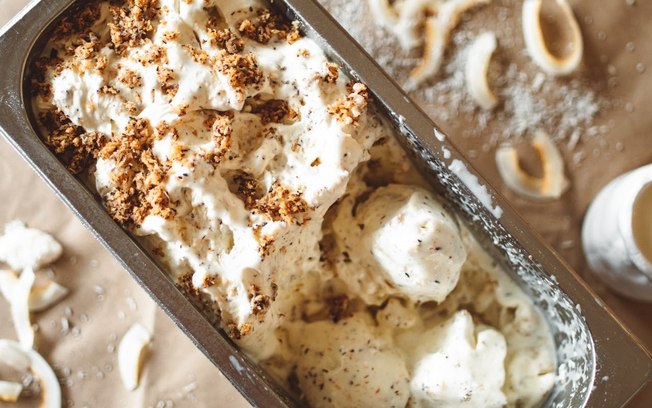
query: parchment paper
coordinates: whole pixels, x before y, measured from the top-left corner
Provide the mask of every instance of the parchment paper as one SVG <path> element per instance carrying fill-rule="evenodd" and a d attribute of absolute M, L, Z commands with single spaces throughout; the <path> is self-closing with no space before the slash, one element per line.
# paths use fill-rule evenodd
<path fill-rule="evenodd" d="M 54 235 L 65 246 L 64 256 L 52 267 L 57 281 L 71 289 L 71 294 L 53 309 L 33 315 L 32 320 L 38 325 L 37 348 L 56 369 L 63 385 L 64 407 L 230 407 L 247 406 L 246 401 L 154 304 L 144 292 L 112 258 L 4 140 L 0 139 L 0 223 L 17 218 Z M 578 147 L 590 153 L 581 166 L 567 166 L 571 188 L 560 200 L 547 203 L 535 203 L 523 199 L 506 190 L 498 178 L 492 151 L 468 158 L 474 167 L 500 190 L 521 214 L 567 262 L 581 274 L 648 349 L 652 349 L 652 325 L 648 322 L 652 305 L 633 302 L 613 294 L 589 275 L 580 245 L 580 227 L 587 206 L 598 191 L 609 181 L 621 173 L 652 162 L 652 82 L 649 77 L 652 73 L 652 2 L 638 0 L 631 6 L 624 0 L 598 2 L 591 0 L 570 1 L 578 18 L 585 39 L 584 71 L 605 98 L 619 102 L 618 107 L 603 112 L 594 123 L 611 126 L 609 133 L 603 136 L 607 144 L 596 139 L 583 141 Z M 122 387 L 117 370 L 116 351 L 119 340 L 127 329 L 137 321 L 153 331 L 154 340 L 145 362 L 140 388 L 129 393 Z M 440 124 L 462 151 L 481 150 L 483 139 L 456 137 L 469 122 L 462 113 L 458 120 Z M 0 26 L 10 19 L 27 1 L 22 0 L 0 0 Z M 0 338 L 15 337 L 5 300 L 0 300 Z M 629 406 L 647 408 L 652 400 L 652 388 L 648 387 Z M 605 86 L 608 70 L 618 78 L 611 87 Z M 62 317 L 70 321 L 68 333 L 62 332 Z M 14 406 L 35 406 L 37 401 L 33 399 Z M 520 1 L 516 1 L 514 10 L 520 10 Z M 563 152 L 568 164 L 572 158 Z M 610 381 L 629 381 L 625 378 Z"/>

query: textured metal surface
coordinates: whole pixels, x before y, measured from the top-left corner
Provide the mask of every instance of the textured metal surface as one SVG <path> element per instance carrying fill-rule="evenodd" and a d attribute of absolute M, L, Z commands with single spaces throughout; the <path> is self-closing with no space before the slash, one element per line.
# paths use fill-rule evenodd
<path fill-rule="evenodd" d="M 503 214 L 499 220 L 492 216 L 449 168 L 453 160 L 466 161 L 447 139 L 440 140 L 434 136 L 435 125 L 329 16 L 317 3 L 307 0 L 272 1 L 291 18 L 301 21 L 307 34 L 317 40 L 351 75 L 367 84 L 382 110 L 404 136 L 404 145 L 414 153 L 415 161 L 430 178 L 434 189 L 445 198 L 485 246 L 541 307 L 555 335 L 560 366 L 569 373 L 559 383 L 544 406 L 567 406 L 616 407 L 624 405 L 652 376 L 652 363 L 650 357 L 574 273 L 531 231 L 502 198 L 489 188 L 495 204 L 502 208 Z M 27 64 L 32 53 L 47 34 L 46 28 L 74 0 L 49 0 L 32 4 L 0 33 L 0 58 L 4 72 L 0 79 L 0 129 L 8 140 L 95 235 L 207 356 L 254 405 L 267 407 L 296 405 L 235 348 L 222 331 L 216 330 L 173 284 L 136 241 L 108 216 L 98 199 L 64 168 L 43 144 L 35 133 L 24 82 Z"/>

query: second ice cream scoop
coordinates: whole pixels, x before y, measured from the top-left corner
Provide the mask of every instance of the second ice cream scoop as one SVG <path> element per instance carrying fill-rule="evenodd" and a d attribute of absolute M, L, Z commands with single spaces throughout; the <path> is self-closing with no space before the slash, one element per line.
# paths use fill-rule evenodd
<path fill-rule="evenodd" d="M 432 194 L 418 187 L 394 184 L 374 190 L 367 200 L 358 206 L 355 216 L 355 220 L 361 230 L 360 242 L 355 251 L 363 252 L 360 257 L 370 259 L 370 264 L 376 266 L 381 277 L 398 291 L 413 300 L 422 302 L 431 301 L 442 302 L 457 284 L 461 268 L 467 256 L 460 234 L 459 229 L 454 220 Z"/>

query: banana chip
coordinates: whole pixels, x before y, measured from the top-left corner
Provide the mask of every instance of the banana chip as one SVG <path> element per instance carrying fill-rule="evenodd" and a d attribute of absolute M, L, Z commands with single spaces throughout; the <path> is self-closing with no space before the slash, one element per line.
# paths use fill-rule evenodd
<path fill-rule="evenodd" d="M 491 90 L 488 83 L 488 69 L 491 57 L 497 46 L 497 42 L 495 33 L 487 32 L 480 35 L 469 48 L 468 55 L 465 67 L 465 79 L 467 90 L 476 103 L 484 110 L 491 110 L 498 103 L 498 99 Z"/>
<path fill-rule="evenodd" d="M 12 271 L 0 271 L 0 291 L 10 304 L 10 310 L 16 333 L 21 345 L 27 348 L 32 348 L 34 343 L 34 331 L 30 320 L 29 299 L 30 294 L 35 278 L 34 271 L 30 268 L 24 269 L 19 278 Z"/>
<path fill-rule="evenodd" d="M 64 298 L 70 291 L 65 287 L 52 280 L 48 280 L 42 285 L 34 286 L 29 296 L 29 310 L 33 312 L 37 312 L 45 310 L 52 306 Z"/>
<path fill-rule="evenodd" d="M 522 10 L 522 15 L 523 33 L 527 51 L 534 62 L 545 72 L 551 75 L 559 76 L 568 74 L 575 70 L 581 61 L 583 52 L 583 39 L 579 26 L 571 8 L 566 0 L 555 0 L 569 24 L 573 38 L 572 43 L 572 51 L 568 54 L 562 57 L 558 57 L 550 53 L 545 42 L 540 20 L 540 13 L 542 0 L 525 0 Z"/>
<path fill-rule="evenodd" d="M 519 164 L 518 152 L 512 147 L 499 147 L 496 152 L 496 161 L 499 173 L 507 186 L 514 191 L 524 196 L 537 200 L 556 199 L 560 197 L 568 187 L 569 183 L 564 175 L 563 159 L 548 135 L 542 131 L 538 131 L 531 143 L 540 158 L 543 166 L 543 178 L 534 177 L 524 172 Z"/>
<path fill-rule="evenodd" d="M 151 335 L 146 328 L 139 324 L 135 324 L 129 329 L 123 337 L 119 345 L 118 352 L 118 362 L 120 375 L 126 389 L 130 391 L 134 390 L 138 387 L 140 374 L 142 353 L 144 349 L 151 341 Z"/>

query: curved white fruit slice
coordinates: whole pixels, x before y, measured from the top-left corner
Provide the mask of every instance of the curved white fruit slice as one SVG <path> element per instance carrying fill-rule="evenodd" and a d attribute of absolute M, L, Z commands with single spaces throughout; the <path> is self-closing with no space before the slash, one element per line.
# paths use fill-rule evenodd
<path fill-rule="evenodd" d="M 118 352 L 118 359 L 119 371 L 124 385 L 127 390 L 133 390 L 137 388 L 139 384 L 140 371 L 141 365 L 141 358 L 143 350 L 151 342 L 151 335 L 146 328 L 139 324 L 134 324 L 126 333 L 123 337 L 119 345 Z"/>
<path fill-rule="evenodd" d="M 558 57 L 550 53 L 545 42 L 540 20 L 540 13 L 542 0 L 525 0 L 522 11 L 522 21 L 524 38 L 527 50 L 531 58 L 542 70 L 551 75 L 564 75 L 568 74 L 577 68 L 582 58 L 583 50 L 583 40 L 579 26 L 571 8 L 566 0 L 556 0 L 557 4 L 560 8 L 570 27 L 572 36 L 572 51 L 568 54 L 562 57 Z"/>
<path fill-rule="evenodd" d="M 530 198 L 540 200 L 560 198 L 569 185 L 564 175 L 563 159 L 548 135 L 542 131 L 538 131 L 532 141 L 532 145 L 540 157 L 543 167 L 543 177 L 538 178 L 525 173 L 520 166 L 517 151 L 512 147 L 499 147 L 496 152 L 496 161 L 499 173 L 507 186 L 516 192 Z"/>
<path fill-rule="evenodd" d="M 491 110 L 498 103 L 498 99 L 491 90 L 488 83 L 488 69 L 491 57 L 497 46 L 497 42 L 495 34 L 490 32 L 486 32 L 477 37 L 470 47 L 465 68 L 465 79 L 467 90 L 476 103 L 484 110 Z"/>
<path fill-rule="evenodd" d="M 52 280 L 48 280 L 42 285 L 34 286 L 29 296 L 29 310 L 33 312 L 43 311 L 55 304 L 65 297 L 70 291 L 65 287 Z"/>
<path fill-rule="evenodd" d="M 27 268 L 21 273 L 20 277 L 16 277 L 15 272 L 0 270 L 0 291 L 10 304 L 10 310 L 17 336 L 21 344 L 27 348 L 32 348 L 34 343 L 34 331 L 30 322 L 29 307 L 29 298 L 32 286 L 35 279 L 35 274 L 31 268 Z"/>
<path fill-rule="evenodd" d="M 451 0 L 442 4 L 435 9 L 436 13 L 434 16 L 428 18 L 425 23 L 425 29 L 426 35 L 423 60 L 410 74 L 410 82 L 409 87 L 413 88 L 433 76 L 439 71 L 450 34 L 459 22 L 462 14 L 471 8 L 483 4 L 487 4 L 491 0 Z"/>

